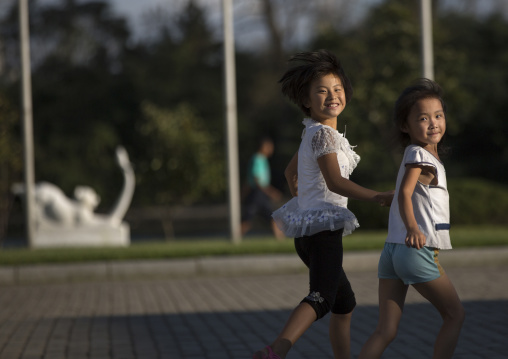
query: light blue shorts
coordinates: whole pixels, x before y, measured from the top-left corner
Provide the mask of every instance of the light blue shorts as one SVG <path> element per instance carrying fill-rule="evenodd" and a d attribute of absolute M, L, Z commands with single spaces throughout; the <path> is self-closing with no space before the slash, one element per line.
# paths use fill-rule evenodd
<path fill-rule="evenodd" d="M 383 279 L 401 279 L 405 285 L 428 282 L 438 278 L 445 273 L 439 262 L 438 257 L 439 249 L 424 247 L 419 250 L 415 248 L 408 248 L 405 244 L 385 243 L 379 262 L 378 269 L 378 278 Z"/>

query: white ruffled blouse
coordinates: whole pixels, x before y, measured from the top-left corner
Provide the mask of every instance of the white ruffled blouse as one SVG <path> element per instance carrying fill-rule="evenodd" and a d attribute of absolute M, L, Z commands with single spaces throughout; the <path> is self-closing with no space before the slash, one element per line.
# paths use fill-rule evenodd
<path fill-rule="evenodd" d="M 324 125 L 309 118 L 303 120 L 305 126 L 298 154 L 298 196 L 293 198 L 272 214 L 273 219 L 286 236 L 295 238 L 312 235 L 322 231 L 344 229 L 343 236 L 348 235 L 359 226 L 356 216 L 347 207 L 347 198 L 329 190 L 321 173 L 317 160 L 321 156 L 331 153 L 336 153 L 342 177 L 348 178 L 361 159 L 354 151 L 346 138 L 336 130 L 331 127 Z"/>

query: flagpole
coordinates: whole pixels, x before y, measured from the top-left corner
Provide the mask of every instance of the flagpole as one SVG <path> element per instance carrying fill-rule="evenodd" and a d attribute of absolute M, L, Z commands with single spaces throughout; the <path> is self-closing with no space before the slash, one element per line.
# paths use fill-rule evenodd
<path fill-rule="evenodd" d="M 423 77 L 433 80 L 434 78 L 433 46 L 432 29 L 432 0 L 420 0 L 420 24 L 421 24 L 422 68 Z"/>
<path fill-rule="evenodd" d="M 237 109 L 236 96 L 235 56 L 233 26 L 233 13 L 232 0 L 223 0 L 224 41 L 224 65 L 225 103 L 227 143 L 226 149 L 227 155 L 229 192 L 230 232 L 231 239 L 233 243 L 241 243 L 241 217 L 240 194 L 239 164 L 238 153 Z"/>
<path fill-rule="evenodd" d="M 29 15 L 28 8 L 28 0 L 19 0 L 19 26 L 20 38 L 21 60 L 21 86 L 22 108 L 22 130 L 23 146 L 24 168 L 24 197 L 25 207 L 24 205 L 26 234 L 29 247 L 33 249 L 33 244 L 35 233 L 34 212 L 35 208 L 34 189 L 34 160 L 33 137 L 33 123 L 32 100 L 31 76 L 30 55 Z"/>

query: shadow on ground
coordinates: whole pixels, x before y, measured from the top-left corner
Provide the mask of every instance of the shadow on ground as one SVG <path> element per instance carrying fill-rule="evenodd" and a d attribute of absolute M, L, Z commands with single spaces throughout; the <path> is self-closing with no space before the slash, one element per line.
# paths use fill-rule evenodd
<path fill-rule="evenodd" d="M 16 321 L 12 319 L 0 325 L 0 357 L 4 359 L 31 358 L 92 358 L 97 359 L 104 358 L 127 359 L 131 358 L 238 359 L 248 359 L 253 351 L 262 347 L 274 338 L 289 314 L 290 310 L 275 310 L 271 311 L 215 312 L 162 315 L 158 314 L 114 316 L 46 318 Z M 496 301 L 477 301 L 463 302 L 468 314 L 454 358 L 459 359 L 486 358 L 506 358 L 508 351 L 508 300 Z M 408 304 L 405 309 L 398 336 L 385 353 L 383 358 L 431 358 L 434 339 L 440 326 L 441 320 L 436 310 L 429 304 Z M 287 359 L 310 358 L 332 358 L 328 337 L 328 316 L 312 326 L 291 351 Z M 352 357 L 356 358 L 362 345 L 375 327 L 377 319 L 377 306 L 358 306 L 354 313 L 352 328 Z"/>

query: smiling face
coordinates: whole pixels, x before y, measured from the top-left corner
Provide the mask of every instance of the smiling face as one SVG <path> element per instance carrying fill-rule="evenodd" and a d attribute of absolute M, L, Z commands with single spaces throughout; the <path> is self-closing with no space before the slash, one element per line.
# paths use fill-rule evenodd
<path fill-rule="evenodd" d="M 332 73 L 313 80 L 310 85 L 309 97 L 304 105 L 309 108 L 311 118 L 316 121 L 330 126 L 336 129 L 337 116 L 344 110 L 346 103 L 345 93 L 340 78 Z"/>
<path fill-rule="evenodd" d="M 445 116 L 442 104 L 440 100 L 436 98 L 427 98 L 417 101 L 412 107 L 406 122 L 401 129 L 401 130 L 409 135 L 412 143 L 420 146 L 428 150 L 433 153 L 437 154 L 437 145 L 441 140 L 446 130 L 446 123 Z"/>

